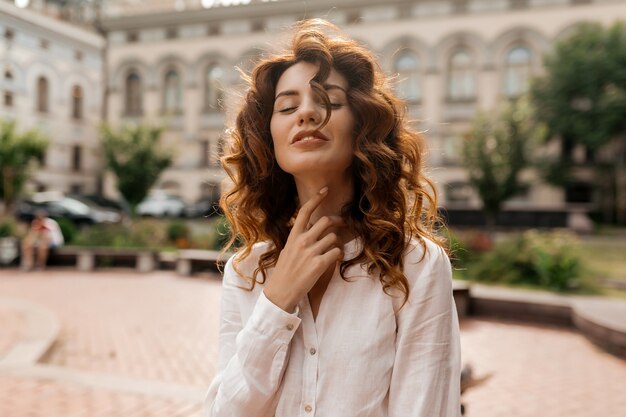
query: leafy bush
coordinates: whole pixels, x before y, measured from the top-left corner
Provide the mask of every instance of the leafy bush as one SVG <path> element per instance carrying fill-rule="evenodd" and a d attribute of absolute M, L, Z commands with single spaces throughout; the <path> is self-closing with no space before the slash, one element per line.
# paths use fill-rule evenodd
<path fill-rule="evenodd" d="M 224 248 L 231 238 L 232 233 L 232 229 L 230 224 L 227 220 L 225 216 L 221 215 L 216 218 L 214 225 L 214 232 L 215 236 L 214 241 L 214 250 L 221 250 Z M 241 245 L 241 242 L 239 238 L 237 238 L 232 249 L 234 249 Z"/>
<path fill-rule="evenodd" d="M 187 239 L 190 234 L 189 228 L 185 222 L 181 220 L 174 220 L 168 224 L 167 229 L 167 234 L 168 238 L 171 242 L 175 242 L 180 239 Z"/>
<path fill-rule="evenodd" d="M 14 235 L 15 231 L 15 229 L 14 222 L 8 219 L 0 219 L 0 237 L 10 237 Z"/>
<path fill-rule="evenodd" d="M 72 243 L 75 239 L 78 232 L 76 225 L 70 220 L 65 218 L 60 218 L 56 220 L 58 224 L 64 239 L 66 245 L 67 244 Z"/>
<path fill-rule="evenodd" d="M 74 244 L 81 246 L 110 247 L 126 248 L 130 247 L 155 248 L 166 246 L 168 242 L 167 235 L 165 228 L 161 223 L 152 219 L 145 219 L 136 221 L 127 226 L 121 224 L 111 225 L 95 225 L 91 227 L 82 229 L 76 238 Z"/>
<path fill-rule="evenodd" d="M 532 230 L 504 242 L 497 244 L 493 250 L 485 254 L 468 269 L 470 278 L 480 281 L 530 285 L 558 291 L 565 291 L 580 288 L 581 282 L 582 262 L 578 252 L 578 243 L 575 235 L 565 232 L 539 232 Z"/>

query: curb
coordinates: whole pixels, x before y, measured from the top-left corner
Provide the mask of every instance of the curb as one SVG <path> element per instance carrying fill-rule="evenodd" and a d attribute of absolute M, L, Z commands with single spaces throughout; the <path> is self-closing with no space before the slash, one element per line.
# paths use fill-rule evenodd
<path fill-rule="evenodd" d="M 10 349 L 7 354 L 0 358 L 0 368 L 28 365 L 36 364 L 41 358 L 50 348 L 58 336 L 60 328 L 60 323 L 56 316 L 49 310 L 37 304 L 19 299 L 5 298 L 0 298 L 0 309 L 7 309 L 16 311 L 25 318 L 26 325 L 19 339 Z"/>
<path fill-rule="evenodd" d="M 516 289 L 516 290 L 474 284 L 470 285 L 470 316 L 488 316 L 535 323 L 556 325 L 573 329 L 577 331 L 592 342 L 613 355 L 626 359 L 626 323 L 624 319 L 626 315 L 626 302 L 618 299 L 611 299 L 589 296 L 567 296 Z"/>

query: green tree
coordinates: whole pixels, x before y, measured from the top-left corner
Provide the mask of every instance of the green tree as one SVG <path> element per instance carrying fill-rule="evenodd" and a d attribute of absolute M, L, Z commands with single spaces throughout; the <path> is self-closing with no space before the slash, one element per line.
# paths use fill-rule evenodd
<path fill-rule="evenodd" d="M 129 204 L 134 212 L 137 205 L 144 199 L 163 171 L 171 165 L 172 159 L 171 151 L 162 148 L 159 144 L 162 128 L 142 125 L 134 126 L 125 126 L 115 130 L 110 125 L 103 125 L 101 129 L 102 139 L 107 166 L 117 176 L 117 187 L 119 191 Z"/>
<path fill-rule="evenodd" d="M 548 125 L 550 139 L 555 136 L 574 144 L 582 144 L 595 155 L 593 164 L 597 168 L 596 182 L 601 192 L 597 194 L 604 199 L 603 205 L 608 207 L 609 220 L 616 219 L 619 224 L 626 224 L 626 25 L 622 21 L 608 28 L 592 22 L 579 25 L 572 35 L 558 43 L 552 53 L 545 57 L 545 76 L 535 81 L 532 88 L 532 95 L 539 118 Z M 560 180 L 571 178 L 567 171 L 573 164 L 567 159 L 558 162 L 556 171 L 561 170 Z"/>
<path fill-rule="evenodd" d="M 41 133 L 34 129 L 19 134 L 15 121 L 6 120 L 0 120 L 0 196 L 4 201 L 6 212 L 10 212 L 15 199 L 20 193 L 25 183 L 29 178 L 30 171 L 29 169 L 34 161 L 42 158 L 48 146 L 48 141 Z"/>
<path fill-rule="evenodd" d="M 528 100 L 523 98 L 512 102 L 503 104 L 502 109 L 499 113 L 479 113 L 474 120 L 472 128 L 465 138 L 463 145 L 463 163 L 469 174 L 470 183 L 477 192 L 482 202 L 489 231 L 493 231 L 497 214 L 501 211 L 503 203 L 528 187 L 520 179 L 521 172 L 530 165 L 529 158 L 537 141 L 543 129 L 535 123 L 532 109 Z"/>

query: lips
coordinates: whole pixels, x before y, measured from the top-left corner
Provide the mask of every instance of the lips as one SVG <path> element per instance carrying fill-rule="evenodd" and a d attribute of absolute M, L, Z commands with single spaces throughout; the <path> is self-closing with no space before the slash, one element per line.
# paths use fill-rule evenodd
<path fill-rule="evenodd" d="M 291 142 L 293 144 L 299 142 L 314 140 L 320 140 L 328 141 L 329 139 L 319 131 L 302 131 L 297 134 L 294 137 Z"/>

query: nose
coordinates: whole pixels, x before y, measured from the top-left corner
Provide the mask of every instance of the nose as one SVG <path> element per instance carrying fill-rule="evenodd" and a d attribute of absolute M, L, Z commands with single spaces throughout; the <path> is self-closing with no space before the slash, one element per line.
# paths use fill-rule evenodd
<path fill-rule="evenodd" d="M 299 107 L 299 125 L 301 126 L 306 124 L 310 124 L 317 125 L 321 123 L 322 117 L 320 110 L 320 106 L 310 97 L 302 102 Z"/>

